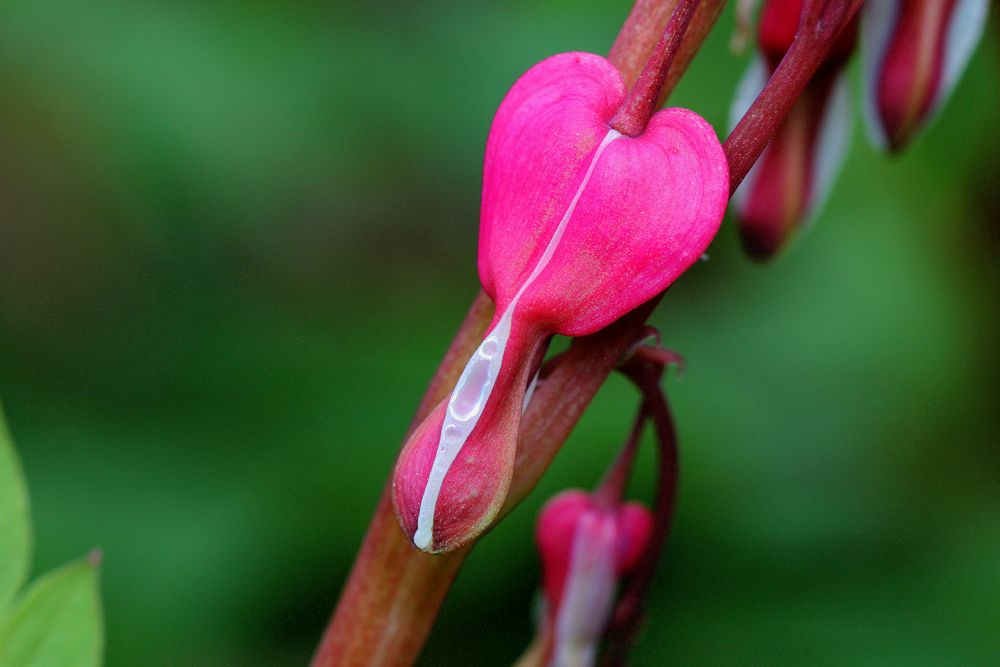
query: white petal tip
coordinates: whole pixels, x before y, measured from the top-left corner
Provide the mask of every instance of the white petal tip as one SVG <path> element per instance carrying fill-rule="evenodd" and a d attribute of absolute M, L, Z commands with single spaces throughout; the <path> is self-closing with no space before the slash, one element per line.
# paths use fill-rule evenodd
<path fill-rule="evenodd" d="M 431 544 L 431 536 L 430 532 L 420 527 L 415 533 L 413 537 L 413 542 L 414 546 L 423 551 L 429 552 Z"/>

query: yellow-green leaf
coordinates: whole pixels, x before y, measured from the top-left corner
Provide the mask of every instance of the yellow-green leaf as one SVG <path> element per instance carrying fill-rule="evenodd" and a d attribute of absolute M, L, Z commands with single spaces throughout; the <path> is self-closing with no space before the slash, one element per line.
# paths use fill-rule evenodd
<path fill-rule="evenodd" d="M 98 587 L 98 567 L 96 558 L 90 558 L 72 563 L 45 575 L 32 584 L 0 619 L 0 667 L 97 667 L 101 661 L 103 650 L 103 626 Z"/>
<path fill-rule="evenodd" d="M 19 461 L 4 421 L 0 406 L 0 614 L 3 611 L 25 581 L 29 566 L 31 546 L 31 532 L 27 491 Z"/>

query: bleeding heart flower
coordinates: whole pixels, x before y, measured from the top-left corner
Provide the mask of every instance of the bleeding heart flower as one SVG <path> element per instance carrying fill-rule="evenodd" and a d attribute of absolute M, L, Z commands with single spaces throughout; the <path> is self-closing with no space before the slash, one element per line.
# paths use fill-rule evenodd
<path fill-rule="evenodd" d="M 852 117 L 844 67 L 853 50 L 856 38 L 856 21 L 851 21 L 735 194 L 734 206 L 744 247 L 751 256 L 765 260 L 778 252 L 797 229 L 803 226 L 821 209 L 843 161 L 851 133 Z M 803 0 L 770 0 L 763 7 L 758 27 L 759 53 L 740 82 L 730 113 L 730 124 L 734 127 L 760 92 L 790 46 L 797 30 Z"/>
<path fill-rule="evenodd" d="M 551 334 L 578 336 L 596 332 L 663 291 L 703 253 L 719 227 L 728 195 L 728 167 L 714 130 L 694 112 L 676 108 L 656 112 L 637 136 L 626 136 L 609 126 L 626 95 L 620 74 L 608 60 L 585 52 L 553 56 L 530 69 L 510 90 L 496 114 L 486 147 L 479 248 L 479 274 L 484 288 L 496 303 L 496 314 L 481 345 L 473 355 L 450 397 L 439 405 L 414 432 L 401 453 L 394 475 L 394 503 L 403 527 L 418 548 L 436 552 L 457 548 L 483 532 L 496 517 L 509 488 L 525 391 Z"/>
<path fill-rule="evenodd" d="M 982 34 L 988 11 L 988 0 L 868 0 L 862 10 L 862 34 L 865 83 L 865 113 L 870 135 L 875 146 L 892 151 L 901 150 L 919 129 L 930 122 L 948 99 Z"/>
<path fill-rule="evenodd" d="M 593 665 L 598 645 L 613 609 L 619 580 L 635 569 L 648 545 L 654 523 L 652 512 L 637 502 L 605 506 L 583 491 L 571 490 L 554 497 L 543 509 L 537 526 L 536 537 L 541 556 L 543 572 L 543 589 L 546 605 L 544 622 L 551 640 L 550 665 Z"/>

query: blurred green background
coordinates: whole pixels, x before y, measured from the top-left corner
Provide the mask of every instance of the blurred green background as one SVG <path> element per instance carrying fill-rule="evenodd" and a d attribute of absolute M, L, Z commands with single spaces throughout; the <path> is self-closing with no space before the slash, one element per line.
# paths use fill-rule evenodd
<path fill-rule="evenodd" d="M 411 413 L 477 286 L 474 264 L 482 151 L 492 112 L 513 80 L 537 59 L 564 50 L 606 51 L 629 7 L 624 0 L 480 2 L 197 2 L 7 0 L 0 9 L 0 388 L 31 488 L 37 534 L 35 573 L 102 547 L 108 665 L 297 665 L 306 662 L 331 611 Z M 816 227 L 780 260 L 763 268 L 744 259 L 728 223 L 709 255 L 675 286 L 654 318 L 669 345 L 688 356 L 688 374 L 668 383 L 682 438 L 682 479 L 676 520 L 634 664 L 996 664 L 1000 656 L 1000 321 L 998 317 L 1000 46 L 994 24 L 940 121 L 904 156 L 892 160 L 870 150 L 858 123 L 844 173 Z M 534 495 L 478 547 L 448 599 L 423 664 L 508 664 L 529 641 L 537 568 L 531 529 L 539 504 L 562 487 L 592 485 L 622 440 L 636 399 L 624 380 L 612 378 Z M 721 129 L 743 61 L 726 50 L 732 18 L 728 11 L 672 101 L 696 109 Z M 647 451 L 633 487 L 637 498 L 651 495 L 652 456 Z"/>

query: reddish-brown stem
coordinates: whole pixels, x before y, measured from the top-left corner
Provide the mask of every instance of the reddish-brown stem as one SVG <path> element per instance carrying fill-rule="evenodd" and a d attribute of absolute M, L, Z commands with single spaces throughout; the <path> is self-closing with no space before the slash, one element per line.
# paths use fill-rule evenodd
<path fill-rule="evenodd" d="M 631 87 L 639 76 L 646 61 L 662 35 L 678 0 L 637 0 L 609 52 L 609 59 L 618 67 L 627 88 Z M 701 46 L 725 5 L 725 0 L 702 0 L 690 23 L 670 68 L 660 96 L 660 105 L 666 99 Z"/>
<path fill-rule="evenodd" d="M 615 368 L 643 330 L 644 324 L 659 301 L 657 296 L 606 328 L 590 336 L 575 339 L 569 349 L 542 369 L 542 377 L 522 420 L 511 488 L 500 515 L 504 516 L 526 496 L 539 480 L 606 378 Z"/>
<path fill-rule="evenodd" d="M 636 385 L 644 397 L 642 412 L 653 422 L 658 448 L 658 480 L 654 506 L 654 523 L 649 542 L 634 575 L 629 579 L 611 618 L 608 629 L 608 648 L 600 664 L 612 667 L 624 666 L 628 648 L 641 623 L 645 598 L 652 583 L 658 561 L 668 534 L 675 504 L 678 472 L 678 457 L 677 436 L 667 400 L 659 383 L 665 368 L 659 355 L 642 356 L 638 354 L 621 368 Z"/>
<path fill-rule="evenodd" d="M 639 77 L 631 88 L 625 100 L 610 123 L 611 127 L 627 136 L 637 136 L 643 132 L 650 117 L 659 106 L 660 95 L 665 83 L 668 71 L 678 50 L 698 4 L 698 0 L 679 0 L 661 37 L 644 66 Z"/>
<path fill-rule="evenodd" d="M 425 641 L 442 601 L 470 548 L 434 557 L 414 549 L 398 526 L 387 484 L 337 607 L 312 663 L 314 667 L 411 664 Z M 500 516 L 508 513 L 534 486 L 605 379 L 641 333 L 658 297 L 599 333 L 576 340 L 558 362 L 543 368 L 543 378 L 522 420 L 513 482 Z M 726 143 L 733 190 L 739 184 L 821 61 L 808 47 L 793 47 L 782 62 L 788 80 L 776 90 L 767 86 Z M 480 291 L 418 410 L 417 421 L 449 392 L 489 322 L 492 310 L 487 296 Z M 654 7 L 658 0 L 640 0 L 612 50 L 611 59 L 622 71 L 627 83 L 639 75 L 637 67 L 632 75 L 623 53 L 642 62 L 652 48 L 667 21 L 655 27 L 657 16 L 638 11 Z M 664 84 L 667 93 L 704 39 L 725 2 L 705 0 L 694 17 Z M 829 23 L 837 14 L 825 11 L 820 21 L 837 34 L 862 1 L 836 2 L 828 3 L 845 6 L 838 23 Z M 836 34 L 809 43 L 831 44 Z"/>
<path fill-rule="evenodd" d="M 598 506 L 612 508 L 620 505 L 623 500 L 633 466 L 636 452 L 645 426 L 646 416 L 644 405 L 640 405 L 626 441 L 613 464 L 593 494 L 593 499 Z"/>
<path fill-rule="evenodd" d="M 790 48 L 761 92 L 729 136 L 724 145 L 730 172 L 730 192 L 735 191 L 777 130 L 843 30 L 864 0 L 816 0 L 803 9 L 803 20 Z"/>
<path fill-rule="evenodd" d="M 441 604 L 468 551 L 464 549 L 442 556 L 432 556 L 415 549 L 399 527 L 391 499 L 391 479 L 386 484 L 335 612 L 313 659 L 313 666 L 405 665 L 411 663 L 424 643 Z M 433 408 L 447 396 L 482 337 L 493 313 L 493 301 L 481 290 L 476 296 L 426 391 L 407 432 L 412 432 Z"/>
<path fill-rule="evenodd" d="M 675 351 L 666 348 L 649 346 L 643 346 L 635 353 L 641 360 L 657 364 L 665 369 L 672 366 L 676 368 L 678 376 L 682 376 L 686 368 L 686 359 L 680 354 Z"/>
<path fill-rule="evenodd" d="M 313 667 L 411 664 L 428 636 L 441 603 L 471 546 L 448 554 L 431 556 L 414 548 L 400 528 L 392 506 L 390 489 L 387 483 L 337 608 L 313 660 Z M 574 341 L 569 350 L 542 368 L 540 382 L 523 417 L 512 483 L 500 516 L 508 514 L 533 488 L 584 410 L 642 328 L 658 299 L 654 299 L 600 332 Z M 472 307 L 450 350 L 459 346 L 458 339 L 471 337 L 485 311 Z M 456 378 L 464 365 L 464 359 L 452 373 Z M 482 332 L 473 340 L 478 344 Z"/>
<path fill-rule="evenodd" d="M 389 482 L 387 482 L 338 606 L 313 660 L 313 665 L 380 665 L 407 664 L 419 652 L 433 623 L 437 611 L 469 550 L 465 549 L 440 557 L 429 556 L 413 548 L 400 529 L 392 506 Z M 479 291 L 427 389 L 408 430 L 408 435 L 450 391 L 482 337 L 493 313 L 493 303 L 484 292 Z"/>
<path fill-rule="evenodd" d="M 433 556 L 415 549 L 400 528 L 392 504 L 388 481 L 338 605 L 312 662 L 314 666 L 410 665 L 425 642 L 438 610 L 468 551 L 463 549 L 441 556 Z"/>
<path fill-rule="evenodd" d="M 800 16 L 799 27 L 799 31 L 814 25 L 818 22 L 820 15 L 824 8 L 825 0 L 804 0 Z"/>

